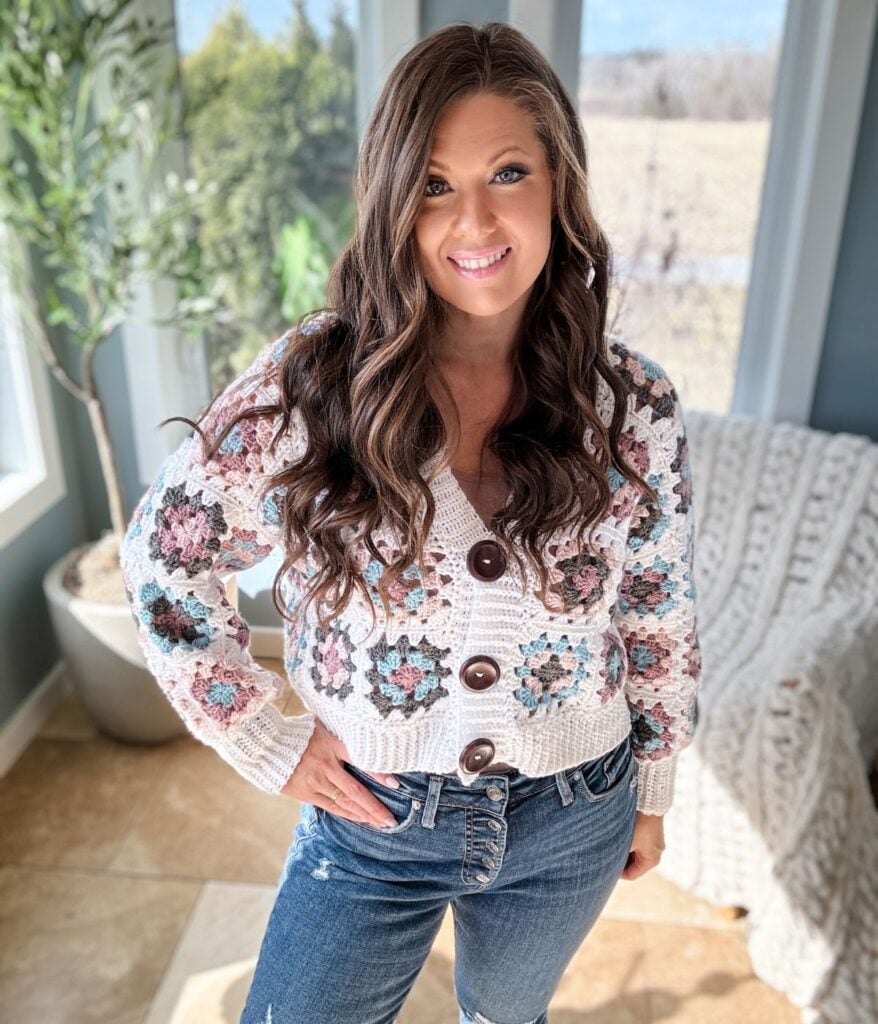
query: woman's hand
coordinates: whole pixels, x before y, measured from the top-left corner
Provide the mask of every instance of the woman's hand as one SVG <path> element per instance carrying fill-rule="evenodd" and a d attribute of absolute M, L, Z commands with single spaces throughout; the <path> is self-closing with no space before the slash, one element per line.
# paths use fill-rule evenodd
<path fill-rule="evenodd" d="M 304 752 L 293 773 L 280 792 L 284 795 L 309 803 L 356 823 L 372 825 L 379 828 L 399 824 L 389 809 L 352 775 L 345 770 L 342 760 L 352 764 L 346 746 L 317 720 L 315 728 Z M 395 788 L 396 780 L 392 774 L 366 772 L 378 781 Z M 330 799 L 337 789 L 339 794 L 334 802 Z"/>
<path fill-rule="evenodd" d="M 628 860 L 620 878 L 632 880 L 642 875 L 657 864 L 665 847 L 663 829 L 663 816 L 646 814 L 638 811 L 636 814 L 635 827 Z"/>

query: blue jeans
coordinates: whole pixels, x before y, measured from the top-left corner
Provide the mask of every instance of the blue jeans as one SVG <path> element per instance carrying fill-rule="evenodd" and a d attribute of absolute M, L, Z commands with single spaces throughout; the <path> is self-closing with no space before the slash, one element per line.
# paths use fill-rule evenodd
<path fill-rule="evenodd" d="M 636 779 L 630 733 L 613 751 L 545 778 L 485 771 L 467 788 L 454 774 L 396 773 L 401 789 L 393 790 L 347 762 L 344 767 L 392 811 L 399 824 L 388 829 L 352 822 L 305 802 L 287 854 L 240 1024 L 392 1024 L 421 970 L 450 903 L 455 933 L 454 985 L 462 1024 L 547 1024 L 547 1006 L 569 962 L 602 911 L 626 863 L 635 826 Z"/>

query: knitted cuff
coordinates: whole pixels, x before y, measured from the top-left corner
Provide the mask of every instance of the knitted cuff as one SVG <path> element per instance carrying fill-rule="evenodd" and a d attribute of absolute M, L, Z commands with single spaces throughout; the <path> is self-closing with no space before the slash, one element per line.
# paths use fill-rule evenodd
<path fill-rule="evenodd" d="M 311 713 L 286 718 L 273 704 L 266 704 L 255 714 L 233 730 L 220 734 L 221 740 L 217 743 L 206 740 L 238 773 L 263 791 L 274 794 L 279 793 L 295 770 L 309 742 L 317 721 L 316 716 Z"/>
<path fill-rule="evenodd" d="M 637 810 L 646 814 L 663 815 L 668 811 L 672 803 L 678 755 L 678 753 L 659 761 L 635 759 L 635 767 L 637 779 Z"/>

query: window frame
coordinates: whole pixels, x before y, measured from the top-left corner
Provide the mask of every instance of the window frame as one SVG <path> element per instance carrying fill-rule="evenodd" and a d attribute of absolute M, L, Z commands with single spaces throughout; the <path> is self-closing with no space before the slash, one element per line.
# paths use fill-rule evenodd
<path fill-rule="evenodd" d="M 9 342 L 11 380 L 7 383 L 20 418 L 27 453 L 25 459 L 26 469 L 4 473 L 0 478 L 0 551 L 8 546 L 69 492 L 61 456 L 57 425 L 44 361 L 35 344 L 29 344 L 22 314 L 24 304 L 28 322 L 35 322 L 34 296 L 22 285 L 18 293 L 5 268 L 0 265 L 0 314 L 4 327 L 3 333 Z M 6 224 L 0 222 L 0 246 L 9 253 L 26 269 L 21 278 L 31 280 L 29 262 L 20 241 L 14 237 Z"/>
<path fill-rule="evenodd" d="M 829 0 L 820 4 L 788 0 L 773 108 L 771 131 L 751 267 L 731 412 L 805 425 L 809 423 L 825 336 L 869 72 L 876 17 L 876 4 Z"/>

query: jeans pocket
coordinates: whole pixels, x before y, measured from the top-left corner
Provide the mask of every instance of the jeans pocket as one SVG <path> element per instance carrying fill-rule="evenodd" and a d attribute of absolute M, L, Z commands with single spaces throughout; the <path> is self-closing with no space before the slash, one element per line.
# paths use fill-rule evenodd
<path fill-rule="evenodd" d="M 331 815 L 334 821 L 358 830 L 365 830 L 380 835 L 397 835 L 408 830 L 418 819 L 418 813 L 422 805 L 422 800 L 414 798 L 405 788 L 394 789 L 379 782 L 369 775 L 352 765 L 346 763 L 347 768 L 387 809 L 396 820 L 397 824 L 387 827 L 381 827 L 363 822 L 356 822 L 332 813 L 324 808 L 316 808 L 317 815 L 321 817 L 327 814 Z"/>
<path fill-rule="evenodd" d="M 634 759 L 630 731 L 623 741 L 610 751 L 582 765 L 582 782 L 586 797 L 593 802 L 608 799 L 627 781 L 634 767 Z"/>

